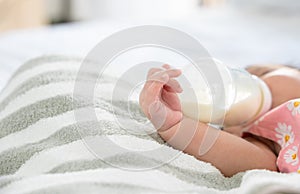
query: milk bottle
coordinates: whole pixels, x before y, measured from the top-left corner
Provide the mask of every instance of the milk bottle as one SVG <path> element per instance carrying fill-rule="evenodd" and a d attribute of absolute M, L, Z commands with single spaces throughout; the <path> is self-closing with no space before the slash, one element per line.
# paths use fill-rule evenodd
<path fill-rule="evenodd" d="M 271 94 L 268 88 L 264 82 L 255 76 L 250 74 L 244 70 L 231 68 L 226 66 L 219 61 L 213 60 L 219 74 L 213 75 L 211 74 L 205 76 L 201 70 L 201 66 L 208 61 L 206 60 L 197 61 L 197 66 L 191 64 L 187 65 L 182 68 L 182 77 L 178 79 L 184 91 L 178 95 L 181 103 L 181 107 L 184 115 L 202 122 L 227 126 L 234 126 L 249 123 L 270 109 L 271 105 Z M 223 98 L 213 101 L 213 95 L 220 91 L 212 90 L 213 84 L 207 82 L 207 76 L 217 76 L 219 75 L 221 79 L 216 83 L 223 87 L 222 94 L 217 94 Z"/>

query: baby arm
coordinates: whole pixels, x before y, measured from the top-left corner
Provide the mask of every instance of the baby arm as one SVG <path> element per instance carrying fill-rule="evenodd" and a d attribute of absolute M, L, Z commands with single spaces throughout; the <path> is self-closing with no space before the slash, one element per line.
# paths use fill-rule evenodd
<path fill-rule="evenodd" d="M 226 132 L 214 128 L 204 123 L 199 122 L 184 116 L 181 111 L 179 98 L 176 94 L 182 91 L 179 83 L 174 79 L 182 73 L 178 70 L 172 69 L 168 65 L 164 65 L 163 68 L 154 68 L 149 71 L 146 82 L 140 96 L 140 105 L 144 113 L 149 119 L 157 130 L 160 136 L 173 147 L 183 151 L 195 157 L 200 160 L 212 163 L 215 166 L 226 176 L 231 176 L 239 172 L 254 169 L 267 169 L 276 171 L 276 156 L 266 145 L 253 138 L 249 138 L 246 140 Z"/>

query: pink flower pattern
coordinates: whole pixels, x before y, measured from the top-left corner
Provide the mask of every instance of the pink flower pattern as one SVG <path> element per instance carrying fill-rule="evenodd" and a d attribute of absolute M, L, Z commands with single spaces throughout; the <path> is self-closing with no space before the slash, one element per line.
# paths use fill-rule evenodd
<path fill-rule="evenodd" d="M 296 172 L 300 173 L 300 110 L 300 99 L 295 99 L 287 102 L 271 110 L 263 115 L 247 129 L 247 133 L 249 133 L 269 139 L 277 143 L 281 146 L 277 159 L 277 165 L 280 172 L 290 173 L 291 172 Z"/>

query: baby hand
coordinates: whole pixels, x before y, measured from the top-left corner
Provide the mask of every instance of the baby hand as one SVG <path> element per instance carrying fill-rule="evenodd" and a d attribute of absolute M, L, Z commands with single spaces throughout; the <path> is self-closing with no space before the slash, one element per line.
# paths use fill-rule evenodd
<path fill-rule="evenodd" d="M 174 78 L 178 77 L 181 73 L 181 71 L 177 69 L 171 69 L 169 65 L 163 65 L 162 68 L 154 68 L 150 69 L 147 76 L 147 80 L 140 94 L 139 101 L 141 108 L 144 113 L 152 123 L 156 129 L 163 131 L 170 128 L 182 120 L 182 113 L 181 108 L 180 101 L 177 94 L 183 91 L 180 85 Z"/>

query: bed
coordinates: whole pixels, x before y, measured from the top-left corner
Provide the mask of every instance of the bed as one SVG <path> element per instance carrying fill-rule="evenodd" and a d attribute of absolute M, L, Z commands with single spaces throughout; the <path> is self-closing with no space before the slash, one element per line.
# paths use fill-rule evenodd
<path fill-rule="evenodd" d="M 155 134 L 148 136 L 135 135 L 123 129 L 114 122 L 114 114 L 120 116 L 133 129 L 142 129 L 145 119 L 140 112 L 136 101 L 131 102 L 132 109 L 135 114 L 134 122 L 124 110 L 124 102 L 114 103 L 115 112 L 109 110 L 110 102 L 102 96 L 97 101 L 101 123 L 94 123 L 88 120 L 78 121 L 73 118 L 74 110 L 86 108 L 85 100 L 72 98 L 72 84 L 82 60 L 96 44 L 111 33 L 128 27 L 142 24 L 141 22 L 91 21 L 16 32 L 5 34 L 0 37 L 0 87 L 3 91 L 0 96 L 0 193 L 173 193 L 299 193 L 300 174 L 284 174 L 261 170 L 253 170 L 237 174 L 229 178 L 224 177 L 215 167 L 169 147 Z M 195 20 L 183 21 L 157 21 L 149 23 L 174 27 L 195 36 L 213 56 L 232 66 L 244 67 L 249 64 L 264 63 L 279 63 L 296 65 L 300 63 L 300 30 L 299 23 L 300 17 L 286 16 L 290 18 L 257 16 L 253 17 L 237 12 L 225 10 L 204 10 Z M 163 148 L 160 155 L 129 154 L 122 152 L 114 155 L 110 154 L 110 149 L 103 144 L 108 164 L 91 153 L 82 140 L 82 134 L 78 135 L 78 130 L 83 130 L 86 137 L 108 137 L 113 141 L 133 149 L 150 149 L 159 146 Z M 104 78 L 103 92 L 109 93 L 118 74 L 112 72 Z M 179 156 L 170 162 L 155 168 L 148 168 L 163 163 L 162 155 L 169 153 L 179 154 Z M 92 74 L 84 78 L 89 79 Z"/>

